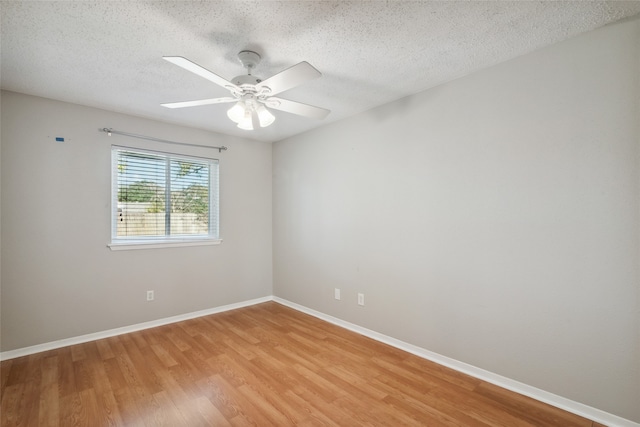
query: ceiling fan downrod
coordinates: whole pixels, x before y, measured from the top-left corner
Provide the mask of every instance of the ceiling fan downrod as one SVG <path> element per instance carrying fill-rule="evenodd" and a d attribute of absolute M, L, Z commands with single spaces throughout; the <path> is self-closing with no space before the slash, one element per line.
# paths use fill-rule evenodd
<path fill-rule="evenodd" d="M 257 53 L 253 51 L 248 50 L 244 50 L 238 53 L 238 60 L 242 63 L 243 67 L 247 69 L 249 75 L 251 75 L 252 70 L 261 62 L 261 56 Z"/>

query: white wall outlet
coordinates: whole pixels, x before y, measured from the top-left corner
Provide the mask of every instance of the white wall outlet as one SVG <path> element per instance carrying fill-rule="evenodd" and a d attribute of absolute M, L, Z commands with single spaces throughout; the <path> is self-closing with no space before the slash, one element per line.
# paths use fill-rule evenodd
<path fill-rule="evenodd" d="M 148 290 L 146 294 L 146 300 L 149 301 L 153 301 L 154 299 L 154 291 L 152 290 Z"/>
<path fill-rule="evenodd" d="M 358 305 L 363 306 L 365 305 L 364 298 L 364 294 L 362 293 L 358 293 Z"/>
<path fill-rule="evenodd" d="M 334 291 L 334 297 L 336 300 L 340 300 L 341 298 L 341 293 L 339 288 L 335 288 Z"/>

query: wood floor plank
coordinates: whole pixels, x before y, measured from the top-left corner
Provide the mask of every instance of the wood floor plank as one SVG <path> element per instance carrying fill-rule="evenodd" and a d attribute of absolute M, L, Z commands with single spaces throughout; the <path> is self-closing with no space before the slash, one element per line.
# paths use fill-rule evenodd
<path fill-rule="evenodd" d="M 346 369 L 341 365 L 327 367 L 323 371 L 324 376 L 330 381 L 360 400 L 364 400 L 366 398 L 370 398 L 377 401 L 381 401 L 389 394 L 379 389 L 371 386 L 370 380 L 361 377 Z"/>
<path fill-rule="evenodd" d="M 59 382 L 60 398 L 63 398 L 69 395 L 77 392 L 73 364 L 70 347 L 65 348 L 61 348 L 59 352 L 58 362 Z"/>
<path fill-rule="evenodd" d="M 308 357 L 304 352 L 298 351 L 294 348 L 285 345 L 282 345 L 275 347 L 275 353 L 273 353 L 274 360 L 290 365 L 295 363 L 305 367 L 313 371 L 317 371 L 326 365 L 317 359 Z"/>
<path fill-rule="evenodd" d="M 122 426 L 124 423 L 121 417 L 115 397 L 111 391 L 109 391 L 96 395 L 97 402 L 97 412 L 99 421 L 98 426 Z"/>
<path fill-rule="evenodd" d="M 427 375 L 432 378 L 437 378 L 456 387 L 461 387 L 471 391 L 475 389 L 482 381 L 478 379 L 451 369 L 445 367 L 429 360 L 424 359 L 417 357 L 411 357 L 403 360 L 404 367 L 415 368 L 417 371 Z"/>
<path fill-rule="evenodd" d="M 24 383 L 28 372 L 26 368 L 28 363 L 28 357 L 22 357 L 11 360 L 11 364 L 7 370 L 6 376 L 7 378 L 3 386 L 11 386 Z M 5 361 L 1 363 L 4 365 Z"/>
<path fill-rule="evenodd" d="M 232 385 L 226 381 L 224 377 L 220 376 L 216 381 L 221 388 L 222 393 L 217 395 L 217 405 L 218 409 L 224 401 L 234 410 L 235 414 L 231 420 L 233 425 L 241 421 L 243 424 L 248 422 L 252 425 L 259 426 L 274 426 L 275 424 L 269 420 L 267 420 L 254 404 L 243 395 L 240 391 L 241 385 L 237 387 Z"/>
<path fill-rule="evenodd" d="M 300 379 L 299 384 L 294 390 L 302 391 L 303 390 L 314 394 L 321 398 L 325 403 L 330 403 L 340 396 L 344 394 L 344 391 L 339 388 L 321 375 L 300 365 L 292 365 L 291 367 L 298 375 Z"/>
<path fill-rule="evenodd" d="M 5 361 L 0 364 L 0 385 L 1 389 L 4 389 L 8 384 L 9 375 L 12 369 L 11 368 L 13 364 L 14 360 L 20 360 L 18 359 L 11 359 Z"/>
<path fill-rule="evenodd" d="M 85 345 L 79 344 L 80 345 L 76 345 L 70 346 L 71 356 L 72 362 L 74 362 L 86 359 Z"/>
<path fill-rule="evenodd" d="M 500 405 L 503 410 L 528 420 L 533 423 L 538 422 L 542 422 L 548 425 L 561 425 L 569 427 L 592 427 L 592 421 L 577 415 L 566 412 L 550 406 L 525 396 L 519 395 L 492 384 L 486 383 L 480 383 L 475 390 L 476 394 L 489 398 Z"/>
<path fill-rule="evenodd" d="M 114 398 L 116 402 L 119 415 L 125 425 L 135 427 L 144 427 L 148 414 L 140 411 L 138 400 L 134 395 L 132 390 L 126 387 L 114 390 Z"/>
<path fill-rule="evenodd" d="M 189 413 L 188 402 L 185 402 L 183 406 L 185 411 L 188 415 L 186 418 L 185 415 L 174 403 L 169 397 L 167 391 L 163 390 L 151 395 L 152 409 L 153 416 L 145 423 L 150 427 L 164 426 L 171 427 L 190 427 L 198 424 L 190 418 L 193 418 L 191 413 Z"/>
<path fill-rule="evenodd" d="M 341 406 L 331 405 L 331 412 L 330 414 L 326 412 L 327 404 L 325 400 L 310 390 L 304 389 L 299 389 L 292 393 L 301 399 L 301 404 L 310 409 L 312 414 L 316 420 L 322 420 L 328 423 L 326 425 L 346 426 L 359 425 L 348 413 L 347 414 Z"/>
<path fill-rule="evenodd" d="M 120 368 L 120 365 L 115 357 L 109 359 L 103 360 L 103 365 L 105 373 L 109 382 L 109 387 L 113 392 L 129 387 Z M 105 387 L 105 385 L 101 385 L 100 387 Z"/>
<path fill-rule="evenodd" d="M 90 425 L 89 415 L 87 410 L 87 406 L 83 404 L 82 399 L 79 392 L 72 392 L 63 396 L 60 400 L 59 421 L 59 425 L 64 426 L 76 427 L 77 426 L 86 426 Z"/>
<path fill-rule="evenodd" d="M 293 421 L 285 415 L 273 405 L 269 401 L 265 394 L 260 393 L 248 385 L 244 385 L 237 388 L 240 392 L 262 415 L 261 419 L 267 419 L 275 425 L 277 426 L 294 425 Z"/>
<path fill-rule="evenodd" d="M 44 427 L 55 427 L 59 425 L 59 401 L 58 386 L 57 381 L 55 383 L 43 384 L 38 403 L 38 417 L 37 422 L 30 425 L 36 425 Z M 6 426 L 3 422 L 0 422 L 0 425 Z"/>
<path fill-rule="evenodd" d="M 519 427 L 538 426 L 581 427 L 602 426 L 584 418 L 484 382 L 273 302 L 235 310 L 0 362 L 1 406 L 0 423 L 3 427 L 24 426 L 141 426 L 393 426 L 424 426 Z"/>
<path fill-rule="evenodd" d="M 207 420 L 208 424 L 213 426 L 226 427 L 231 426 L 231 424 L 211 401 L 205 397 L 202 396 L 196 399 L 196 406 L 198 411 L 205 420 Z"/>
<path fill-rule="evenodd" d="M 235 401 L 225 391 L 225 385 L 220 375 L 217 374 L 198 380 L 197 384 L 203 397 L 206 397 L 229 422 L 233 424 L 232 420 L 238 416 L 241 412 Z"/>
<path fill-rule="evenodd" d="M 108 359 L 116 357 L 115 356 L 113 352 L 109 343 L 109 339 L 102 339 L 104 340 L 99 340 L 95 341 L 96 346 L 99 352 L 100 356 L 103 360 Z"/>
<path fill-rule="evenodd" d="M 396 381 L 392 378 L 379 378 L 372 383 L 373 387 L 377 388 L 386 392 L 391 396 L 384 401 L 397 405 L 401 405 L 417 409 L 421 412 L 427 412 L 429 416 L 439 419 L 439 424 L 447 425 L 452 423 L 466 426 L 483 427 L 495 425 L 487 421 L 485 417 L 479 416 L 470 408 L 458 401 L 451 401 L 444 399 L 435 398 L 431 395 L 418 389 L 412 387 L 408 387 L 401 382 Z M 445 415 L 449 417 L 445 419 Z"/>
<path fill-rule="evenodd" d="M 0 414 L 0 425 L 5 426 L 15 426 L 20 424 L 20 421 L 26 414 L 20 412 L 20 407 L 21 397 L 26 384 L 23 383 L 16 383 L 18 384 L 9 385 L 3 389 L 1 402 L 2 406 L 2 410 Z"/>

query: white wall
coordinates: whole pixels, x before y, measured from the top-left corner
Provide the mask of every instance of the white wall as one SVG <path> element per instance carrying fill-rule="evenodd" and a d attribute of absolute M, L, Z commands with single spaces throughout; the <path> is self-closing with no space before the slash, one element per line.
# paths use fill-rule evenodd
<path fill-rule="evenodd" d="M 640 272 L 640 160 L 640 22 L 636 20 L 598 30 L 328 126 L 274 144 L 274 295 L 458 360 L 640 423 Z M 366 306 L 358 307 L 355 293 L 365 293 Z M 342 288 L 342 301 L 333 300 L 333 287 Z"/>
<path fill-rule="evenodd" d="M 271 219 L 271 145 L 216 134 L 46 99 L 3 91 L 1 100 L 2 140 L 2 219 L 1 312 L 2 352 L 24 347 L 272 295 Z M 112 251 L 106 246 L 110 239 L 110 151 L 112 144 L 220 158 L 221 245 L 215 246 L 125 251 Z M 97 132 L 104 127 L 171 140 L 210 145 L 225 145 L 230 148 L 220 154 L 216 150 L 169 145 Z M 155 302 L 146 302 L 146 289 L 155 289 Z M 55 136 L 65 137 L 65 143 L 55 142 Z"/>

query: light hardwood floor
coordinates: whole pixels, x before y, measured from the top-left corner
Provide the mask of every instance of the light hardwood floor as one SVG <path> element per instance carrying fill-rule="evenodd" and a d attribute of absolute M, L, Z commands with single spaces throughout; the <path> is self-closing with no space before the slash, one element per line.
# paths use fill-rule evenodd
<path fill-rule="evenodd" d="M 273 302 L 245 308 L 5 361 L 1 363 L 2 426 L 271 426 L 510 426 L 597 426 L 591 421 L 497 387 L 343 329 Z"/>

